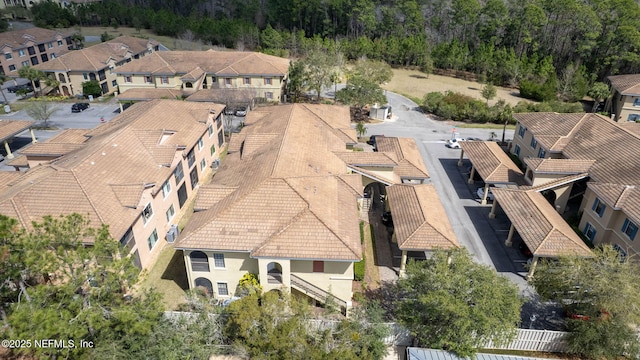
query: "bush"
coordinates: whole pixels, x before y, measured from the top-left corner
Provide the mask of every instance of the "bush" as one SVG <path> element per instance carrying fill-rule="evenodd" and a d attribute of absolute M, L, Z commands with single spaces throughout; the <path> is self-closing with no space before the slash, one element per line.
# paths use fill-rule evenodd
<path fill-rule="evenodd" d="M 355 263 L 354 266 L 354 280 L 356 281 L 360 281 L 364 280 L 366 259 L 363 257 L 364 258 L 360 261 Z"/>
<path fill-rule="evenodd" d="M 551 77 L 542 84 L 527 80 L 522 80 L 520 83 L 520 95 L 525 98 L 534 100 L 539 101 L 548 101 L 556 99 L 556 95 L 557 81 L 555 77 Z"/>
<path fill-rule="evenodd" d="M 534 103 L 523 101 L 519 102 L 513 109 L 513 113 L 536 112 L 547 112 L 570 113 L 574 113 L 585 112 L 582 106 L 579 102 L 573 103 L 567 103 L 555 100 L 538 103 Z"/>
<path fill-rule="evenodd" d="M 485 102 L 463 94 L 450 91 L 444 94 L 437 92 L 428 93 L 424 96 L 422 104 L 422 109 L 426 112 L 434 114 L 444 119 L 450 119 L 456 121 L 468 121 L 476 123 L 485 123 L 489 122 L 500 123 L 504 123 L 504 113 L 510 113 L 510 107 L 503 101 L 499 101 L 495 105 L 490 106 Z"/>

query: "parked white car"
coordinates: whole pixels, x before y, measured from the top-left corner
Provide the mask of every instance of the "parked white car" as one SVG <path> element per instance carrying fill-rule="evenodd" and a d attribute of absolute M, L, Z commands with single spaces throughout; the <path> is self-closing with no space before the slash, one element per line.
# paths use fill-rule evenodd
<path fill-rule="evenodd" d="M 480 187 L 477 191 L 477 196 L 478 194 L 479 199 L 483 199 L 484 195 L 484 187 Z M 495 198 L 491 191 L 491 188 L 489 188 L 489 191 L 487 195 L 487 200 L 492 201 L 494 201 Z"/>
<path fill-rule="evenodd" d="M 454 138 L 447 141 L 446 146 L 453 149 L 459 149 L 460 147 L 460 142 L 465 141 L 467 140 L 464 138 Z"/>

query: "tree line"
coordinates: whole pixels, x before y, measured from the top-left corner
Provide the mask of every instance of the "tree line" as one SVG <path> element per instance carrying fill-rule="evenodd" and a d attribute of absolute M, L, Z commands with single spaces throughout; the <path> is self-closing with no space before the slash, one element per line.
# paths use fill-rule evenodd
<path fill-rule="evenodd" d="M 585 75 L 587 83 L 602 79 L 607 75 L 640 71 L 640 59 L 636 51 L 640 46 L 640 6 L 632 0 L 565 0 L 553 1 L 531 0 L 434 0 L 401 0 L 397 1 L 375 0 L 279 0 L 261 1 L 257 0 L 181 1 L 159 0 L 109 0 L 85 4 L 75 4 L 65 9 L 46 1 L 32 7 L 35 22 L 41 26 L 126 26 L 151 29 L 159 35 L 179 36 L 188 30 L 197 38 L 208 43 L 234 48 L 286 50 L 293 57 L 304 55 L 309 48 L 308 42 L 314 39 L 339 47 L 349 60 L 365 56 L 394 65 L 411 65 L 470 71 L 495 84 L 516 85 L 522 80 L 530 81 L 541 73 L 545 78 L 551 70 L 559 79 L 566 73 Z"/>

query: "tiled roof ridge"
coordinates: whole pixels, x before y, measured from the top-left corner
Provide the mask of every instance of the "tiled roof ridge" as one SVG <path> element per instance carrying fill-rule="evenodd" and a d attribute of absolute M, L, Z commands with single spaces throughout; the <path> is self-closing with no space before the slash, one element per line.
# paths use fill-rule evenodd
<path fill-rule="evenodd" d="M 562 185 L 563 182 L 568 181 L 574 181 L 588 176 L 588 173 L 581 173 L 575 174 L 565 176 L 551 181 L 534 186 L 528 187 L 527 191 L 531 190 L 534 191 L 539 192 L 557 187 L 558 186 Z"/>
<path fill-rule="evenodd" d="M 421 173 L 426 177 L 428 178 L 430 177 L 428 173 L 426 173 L 422 170 L 415 164 L 408 159 L 406 158 L 403 159 L 399 161 L 401 162 L 404 161 L 414 168 L 416 170 Z"/>
<path fill-rule="evenodd" d="M 272 178 L 278 166 L 284 146 L 286 137 L 292 123 L 293 116 L 294 110 L 297 108 L 292 106 L 289 110 L 289 114 L 288 118 L 286 122 L 286 126 L 282 134 L 282 138 L 280 139 L 280 143 L 278 147 L 277 155 L 272 168 L 269 174 L 269 178 Z"/>
<path fill-rule="evenodd" d="M 106 223 L 105 219 L 102 216 L 99 212 L 91 198 L 88 195 L 83 185 L 78 178 L 75 170 L 69 170 L 82 192 L 84 196 L 87 200 L 91 207 L 94 211 L 96 215 L 102 223 Z"/>
<path fill-rule="evenodd" d="M 258 53 L 254 52 L 249 52 L 248 56 L 239 57 L 238 59 L 229 64 L 224 68 L 221 71 L 225 69 L 230 68 L 239 74 L 241 74 L 232 66 L 251 57 L 256 55 Z M 272 65 L 271 63 L 268 64 Z"/>
<path fill-rule="evenodd" d="M 324 125 L 326 125 L 329 130 L 333 133 L 336 134 L 336 132 L 341 132 L 346 135 L 348 136 L 345 131 L 341 128 L 336 128 L 332 125 L 327 122 L 324 118 L 319 115 L 309 107 L 307 103 L 303 103 L 302 106 L 304 108 L 316 118 L 321 121 Z"/>
<path fill-rule="evenodd" d="M 614 205 L 615 208 L 621 208 L 621 207 L 625 201 L 626 197 L 627 197 L 629 192 L 636 188 L 635 187 L 634 185 L 624 185 L 624 188 L 618 198 L 615 204 Z"/>
<path fill-rule="evenodd" d="M 27 213 L 26 209 L 22 205 L 21 200 L 19 204 L 16 197 L 15 196 L 10 199 L 11 206 L 12 205 L 20 223 L 24 225 L 25 227 L 30 225 L 30 223 L 26 221 L 26 220 L 23 215 Z"/>
<path fill-rule="evenodd" d="M 252 254 L 258 252 L 272 240 L 281 234 L 294 224 L 307 213 L 312 214 L 315 218 L 315 214 L 312 213 L 308 206 L 307 206 L 290 219 L 290 221 L 283 226 L 281 228 L 274 232 L 262 242 L 253 248 L 251 251 Z M 286 184 L 290 187 L 288 183 Z"/>
<path fill-rule="evenodd" d="M 340 176 L 335 176 L 338 180 L 339 181 L 343 183 L 348 189 L 351 192 L 355 195 L 357 196 L 361 196 L 361 194 L 350 184 Z"/>
<path fill-rule="evenodd" d="M 587 118 L 589 118 L 594 114 L 592 113 L 585 113 L 585 115 L 580 118 L 580 119 L 574 126 L 566 136 L 564 136 L 560 137 L 556 143 L 554 143 L 553 147 L 561 141 L 559 140 L 570 138 L 574 136 L 575 134 L 580 128 Z"/>
<path fill-rule="evenodd" d="M 91 60 L 87 55 L 84 48 L 80 50 L 82 56 L 85 58 L 88 63 L 96 69 L 99 69 Z"/>

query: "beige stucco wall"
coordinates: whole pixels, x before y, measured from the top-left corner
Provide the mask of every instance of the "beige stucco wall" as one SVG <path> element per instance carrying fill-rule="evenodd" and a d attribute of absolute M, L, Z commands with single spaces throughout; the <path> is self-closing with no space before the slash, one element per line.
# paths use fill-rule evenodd
<path fill-rule="evenodd" d="M 291 260 L 291 272 L 299 277 L 332 294 L 339 299 L 346 301 L 351 301 L 352 293 L 352 284 L 354 276 L 352 262 L 346 262 L 324 261 L 324 273 L 313 272 L 313 261 L 307 260 Z"/>
<path fill-rule="evenodd" d="M 527 129 L 522 139 L 519 135 L 519 130 L 522 125 L 518 124 L 515 130 L 513 141 L 513 144 L 511 148 L 511 151 L 514 155 L 516 146 L 517 144 L 520 148 L 520 153 L 519 158 L 522 159 L 529 157 L 538 158 L 538 152 L 541 147 L 542 146 L 538 143 L 535 148 L 531 147 L 531 142 L 533 135 L 531 131 Z M 552 157 L 548 150 L 545 156 L 547 158 Z"/>
<path fill-rule="evenodd" d="M 17 76 L 19 69 L 23 67 L 23 61 L 29 61 L 29 66 L 33 66 L 30 58 L 36 56 L 39 64 L 43 63 L 41 54 L 47 54 L 48 61 L 52 60 L 51 55 L 54 54 L 58 57 L 68 52 L 69 52 L 65 37 L 57 35 L 44 43 L 45 47 L 45 52 L 39 52 L 38 43 L 30 41 L 23 46 L 14 48 L 7 46 L 0 48 L 0 62 L 6 74 L 10 76 Z M 30 46 L 34 46 L 35 54 L 29 56 L 28 49 Z M 5 54 L 7 53 L 11 53 L 12 57 L 11 59 L 6 59 Z M 10 65 L 15 65 L 15 70 L 9 70 Z M 20 50 L 23 50 L 25 55 L 20 56 Z M 58 41 L 62 41 L 62 45 L 58 45 Z M 49 48 L 48 43 L 51 43 L 52 48 Z"/>
<path fill-rule="evenodd" d="M 634 106 L 634 100 L 640 98 L 640 96 L 622 96 L 618 94 L 613 100 L 615 103 L 615 108 L 617 112 L 615 120 L 620 122 L 624 122 L 628 121 L 629 115 L 632 114 L 636 114 L 640 115 L 640 106 Z"/>
<path fill-rule="evenodd" d="M 190 288 L 195 288 L 195 281 L 199 278 L 205 278 L 211 281 L 216 297 L 227 298 L 234 295 L 240 279 L 247 273 L 258 274 L 258 260 L 250 258 L 249 252 L 239 252 L 205 251 L 203 252 L 208 255 L 210 272 L 203 272 L 193 271 L 191 265 L 190 255 L 192 251 L 185 249 L 184 254 L 185 265 Z M 224 254 L 225 264 L 225 268 L 214 268 L 214 253 Z M 221 296 L 217 294 L 217 282 L 226 283 L 229 292 L 229 296 Z"/>
<path fill-rule="evenodd" d="M 581 206 L 583 213 L 579 227 L 580 231 L 584 231 L 587 222 L 596 228 L 596 235 L 594 239 L 594 245 L 606 243 L 618 246 L 626 251 L 628 255 L 640 255 L 640 248 L 636 241 L 630 240 L 628 236 L 622 232 L 622 227 L 627 217 L 621 210 L 614 210 L 612 204 L 607 204 L 602 218 L 591 209 L 597 196 L 591 189 L 587 189 L 583 200 Z"/>
<path fill-rule="evenodd" d="M 199 183 L 211 170 L 211 165 L 214 160 L 219 158 L 221 148 L 218 143 L 218 133 L 223 131 L 221 122 L 220 127 L 216 127 L 216 122 L 214 117 L 210 115 L 206 125 L 212 124 L 214 128 L 213 134 L 209 137 L 207 129 L 202 134 L 203 146 L 199 151 L 197 141 L 183 152 L 176 152 L 171 168 L 171 172 L 167 178 L 171 188 L 167 196 L 163 197 L 162 188 L 164 181 L 157 184 L 152 188 L 145 190 L 137 208 L 142 212 L 147 203 L 151 203 L 153 211 L 153 217 L 145 224 L 141 216 L 132 227 L 136 245 L 132 249 L 132 253 L 138 251 L 142 267 L 147 268 L 153 264 L 157 255 L 166 243 L 166 235 L 172 224 L 177 224 L 177 216 L 180 211 L 178 196 L 178 189 L 185 182 L 188 199 L 182 207 L 186 207 L 193 198 L 195 190 L 191 186 L 190 172 L 197 167 Z M 158 235 L 158 241 L 152 249 L 148 248 L 147 240 L 152 233 L 155 228 Z M 184 176 L 179 183 L 175 182 L 173 171 L 178 165 L 183 167 Z M 194 150 L 195 162 L 189 169 L 186 155 L 192 147 Z M 166 212 L 173 204 L 175 215 L 171 220 L 167 221 Z M 200 163 L 204 158 L 207 163 L 203 170 Z M 210 149 L 213 144 L 215 147 L 215 151 L 212 155 Z"/>

